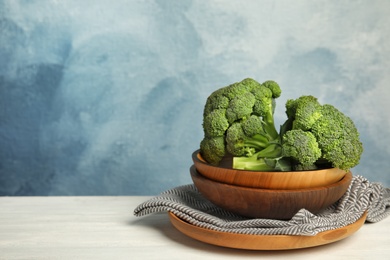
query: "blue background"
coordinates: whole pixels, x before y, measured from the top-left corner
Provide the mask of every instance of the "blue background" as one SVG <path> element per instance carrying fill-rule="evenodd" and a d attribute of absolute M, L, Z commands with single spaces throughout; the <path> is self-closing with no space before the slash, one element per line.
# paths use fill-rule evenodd
<path fill-rule="evenodd" d="M 173 187 L 191 182 L 188 170 L 192 163 L 190 154 L 198 148 L 203 135 L 201 126 L 203 107 L 207 96 L 216 89 L 250 76 L 260 82 L 270 79 L 276 80 L 284 90 L 275 114 L 277 125 L 285 121 L 284 104 L 287 99 L 309 94 L 317 96 L 321 102 L 333 104 L 355 121 L 365 148 L 360 164 L 352 170 L 355 175 L 362 175 L 371 180 L 390 185 L 389 165 L 390 89 L 390 1 L 308 1 L 239 1 L 190 1 L 122 1 L 84 0 L 54 1 L 1 0 L 0 8 L 0 195 L 152 195 Z"/>

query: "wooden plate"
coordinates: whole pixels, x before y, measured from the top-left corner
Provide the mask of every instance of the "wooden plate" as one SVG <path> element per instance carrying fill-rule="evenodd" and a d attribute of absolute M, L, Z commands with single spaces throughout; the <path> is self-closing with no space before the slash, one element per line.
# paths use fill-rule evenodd
<path fill-rule="evenodd" d="M 313 247 L 323 245 L 335 242 L 350 236 L 360 229 L 364 223 L 367 215 L 367 212 L 358 220 L 354 223 L 334 230 L 325 231 L 312 236 L 275 235 L 256 235 L 238 234 L 211 230 L 195 226 L 179 218 L 169 211 L 169 218 L 174 227 L 184 234 L 192 238 L 209 244 L 231 248 L 251 250 L 286 250 Z"/>

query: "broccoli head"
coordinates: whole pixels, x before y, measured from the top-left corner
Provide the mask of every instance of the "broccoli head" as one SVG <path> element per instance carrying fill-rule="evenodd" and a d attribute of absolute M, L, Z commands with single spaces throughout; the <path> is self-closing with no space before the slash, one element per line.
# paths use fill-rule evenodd
<path fill-rule="evenodd" d="M 283 135 L 283 139 L 286 144 L 283 144 L 284 148 L 288 144 L 287 140 L 290 135 L 289 131 L 301 130 L 310 133 L 314 136 L 322 155 L 316 160 L 316 164 L 322 162 L 329 163 L 334 167 L 344 170 L 348 170 L 358 164 L 364 147 L 360 141 L 358 131 L 352 120 L 333 106 L 328 104 L 321 105 L 314 96 L 302 96 L 295 100 L 288 100 L 286 103 L 286 113 L 288 117 L 289 126 Z M 307 161 L 304 157 L 305 152 L 300 152 L 297 157 L 291 156 L 301 163 Z"/>
<path fill-rule="evenodd" d="M 316 137 L 322 152 L 322 157 L 332 164 L 333 166 L 344 170 L 348 170 L 358 164 L 360 160 L 360 157 L 363 151 L 363 146 L 359 138 L 359 133 L 352 120 L 337 109 L 331 105 L 327 104 L 322 106 L 322 117 L 319 118 L 313 126 L 311 131 Z"/>
<path fill-rule="evenodd" d="M 218 150 L 218 155 L 212 159 L 210 154 L 208 161 L 206 153 L 211 153 L 215 146 L 209 145 L 205 145 L 216 137 L 222 137 L 226 145 L 226 151 L 236 156 L 241 156 L 245 154 L 253 154 L 265 148 L 268 143 L 279 138 L 279 134 L 275 128 L 273 114 L 275 107 L 274 99 L 280 96 L 281 92 L 279 85 L 275 82 L 271 81 L 266 81 L 263 85 L 250 78 L 241 81 L 216 90 L 208 97 L 204 108 L 203 117 L 204 140 L 202 140 L 200 148 L 201 153 L 208 162 L 214 164 L 218 164 L 222 154 L 221 150 Z"/>

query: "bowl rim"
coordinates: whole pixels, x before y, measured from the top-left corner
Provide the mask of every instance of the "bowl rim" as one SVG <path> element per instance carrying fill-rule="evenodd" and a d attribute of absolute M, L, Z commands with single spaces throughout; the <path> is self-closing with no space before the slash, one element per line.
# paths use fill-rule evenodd
<path fill-rule="evenodd" d="M 220 185 L 237 188 L 239 189 L 264 193 L 264 192 L 271 193 L 277 192 L 280 193 L 290 193 L 309 192 L 322 190 L 326 190 L 340 185 L 344 182 L 349 182 L 349 184 L 352 180 L 352 175 L 351 171 L 347 172 L 339 181 L 323 186 L 303 188 L 291 189 L 278 189 L 260 188 L 243 186 L 226 183 L 211 179 L 203 175 L 196 169 L 195 165 L 192 165 L 190 168 L 191 177 L 194 174 L 196 178 L 205 179 L 206 181 L 218 183 L 218 185 Z"/>
<path fill-rule="evenodd" d="M 216 169 L 221 168 L 228 170 L 230 170 L 240 172 L 245 172 L 262 173 L 285 174 L 289 172 L 290 173 L 303 173 L 314 172 L 318 172 L 335 168 L 334 167 L 328 168 L 323 168 L 310 170 L 284 171 L 258 171 L 250 170 L 236 169 L 229 167 L 225 167 L 217 165 L 214 165 L 209 163 L 202 157 L 200 149 L 196 149 L 192 154 L 192 158 L 195 164 L 195 161 L 202 164 L 206 165 L 207 167 L 211 167 Z M 349 171 L 345 171 L 346 173 Z"/>

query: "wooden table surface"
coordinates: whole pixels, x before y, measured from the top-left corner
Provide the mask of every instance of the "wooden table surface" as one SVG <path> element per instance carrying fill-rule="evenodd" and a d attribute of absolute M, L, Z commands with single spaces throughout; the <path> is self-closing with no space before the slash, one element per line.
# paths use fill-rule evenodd
<path fill-rule="evenodd" d="M 251 251 L 219 247 L 203 243 L 188 237 L 177 230 L 172 226 L 166 213 L 160 213 L 142 217 L 133 217 L 133 211 L 136 206 L 150 198 L 145 196 L 137 196 L 101 197 L 0 197 L 0 259 L 175 259 L 282 259 L 321 259 L 390 259 L 390 218 L 371 224 L 367 223 L 353 235 L 343 240 L 330 244 L 312 248 L 282 251 Z"/>

